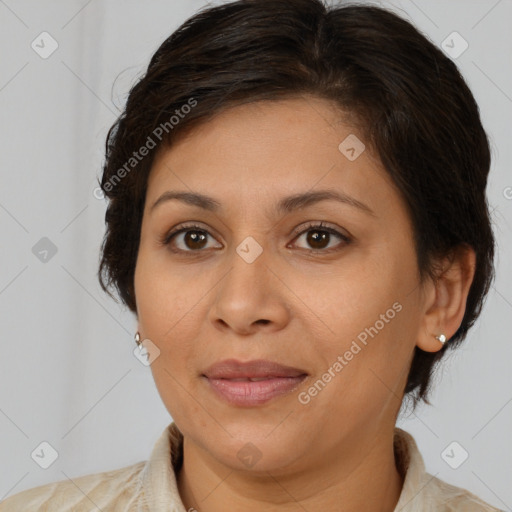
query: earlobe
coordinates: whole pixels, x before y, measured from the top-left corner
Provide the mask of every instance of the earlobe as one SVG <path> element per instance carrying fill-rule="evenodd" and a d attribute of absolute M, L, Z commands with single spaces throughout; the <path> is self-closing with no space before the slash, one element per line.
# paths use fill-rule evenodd
<path fill-rule="evenodd" d="M 455 250 L 443 260 L 435 280 L 429 283 L 430 289 L 428 296 L 428 302 L 425 300 L 425 310 L 422 322 L 422 328 L 417 341 L 417 346 L 427 352 L 436 352 L 442 349 L 443 345 L 449 341 L 459 327 L 465 314 L 467 297 L 474 277 L 476 261 L 475 250 L 464 244 Z"/>

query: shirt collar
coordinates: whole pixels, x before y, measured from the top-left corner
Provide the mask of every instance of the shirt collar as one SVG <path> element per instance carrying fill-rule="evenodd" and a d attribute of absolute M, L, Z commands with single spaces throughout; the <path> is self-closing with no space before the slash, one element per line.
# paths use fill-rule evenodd
<path fill-rule="evenodd" d="M 395 426 L 394 435 L 394 446 L 395 458 L 398 470 L 404 480 L 402 490 L 394 512 L 406 512 L 413 509 L 413 502 L 419 494 L 424 486 L 423 482 L 426 474 L 425 465 L 414 438 L 407 432 Z"/>
<path fill-rule="evenodd" d="M 174 422 L 168 425 L 155 444 L 149 459 L 144 467 L 141 478 L 143 504 L 139 506 L 139 511 L 151 510 L 151 512 L 187 512 L 181 500 L 176 477 L 181 466 L 183 454 L 183 436 Z"/>

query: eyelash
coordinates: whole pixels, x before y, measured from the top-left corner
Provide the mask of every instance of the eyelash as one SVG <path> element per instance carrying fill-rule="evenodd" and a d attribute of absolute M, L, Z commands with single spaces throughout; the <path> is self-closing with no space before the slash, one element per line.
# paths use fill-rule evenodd
<path fill-rule="evenodd" d="M 293 240 L 310 231 L 314 231 L 315 230 L 328 233 L 336 236 L 344 242 L 341 247 L 336 247 L 328 249 L 301 249 L 310 253 L 330 253 L 340 250 L 344 245 L 348 244 L 352 241 L 348 236 L 344 235 L 335 229 L 325 225 L 322 222 L 318 223 L 312 223 L 306 225 L 301 231 L 294 235 Z M 198 231 L 202 233 L 206 233 L 208 236 L 212 236 L 207 230 L 196 224 L 183 224 L 165 235 L 160 241 L 161 245 L 170 246 L 173 239 L 180 234 L 189 231 Z M 203 250 L 193 250 L 171 249 L 174 253 L 200 253 L 205 251 Z"/>

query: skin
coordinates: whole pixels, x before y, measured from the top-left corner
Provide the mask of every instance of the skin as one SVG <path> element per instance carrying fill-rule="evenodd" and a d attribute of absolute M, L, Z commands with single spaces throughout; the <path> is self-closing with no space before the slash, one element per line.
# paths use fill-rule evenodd
<path fill-rule="evenodd" d="M 404 482 L 395 465 L 392 435 L 415 345 L 431 353 L 442 348 L 435 335 L 453 336 L 462 320 L 475 261 L 472 249 L 457 252 L 451 263 L 443 259 L 439 279 L 420 281 L 409 214 L 406 205 L 377 158 L 368 147 L 352 162 L 337 147 L 350 133 L 364 139 L 329 102 L 309 95 L 291 99 L 247 104 L 224 111 L 158 154 L 149 177 L 135 277 L 138 327 L 142 339 L 150 339 L 161 352 L 150 367 L 160 396 L 184 436 L 184 465 L 177 476 L 179 490 L 187 511 L 191 506 L 201 512 L 235 511 L 281 510 L 394 511 Z M 243 360 L 266 359 L 308 371 L 308 378 L 293 392 L 256 407 L 238 407 L 223 402 L 209 388 L 201 374 L 209 365 L 227 358 Z M 397 302 L 402 307 L 324 388 L 305 405 L 298 400 L 299 393 L 307 391 L 348 349 L 360 333 L 380 319 Z M 323 189 L 338 190 L 368 205 L 373 214 L 343 202 L 323 201 L 286 213 L 277 213 L 274 206 L 284 196 Z M 150 208 L 166 190 L 204 193 L 222 205 L 216 213 L 174 199 Z M 205 243 L 197 245 L 181 232 L 170 246 L 159 243 L 172 228 L 194 220 L 208 233 Z M 313 246 L 307 222 L 327 224 L 352 240 L 348 243 L 333 235 Z M 235 250 L 250 235 L 264 250 L 254 262 L 248 264 Z M 256 446 L 262 457 L 250 468 L 236 456 L 248 442 Z"/>

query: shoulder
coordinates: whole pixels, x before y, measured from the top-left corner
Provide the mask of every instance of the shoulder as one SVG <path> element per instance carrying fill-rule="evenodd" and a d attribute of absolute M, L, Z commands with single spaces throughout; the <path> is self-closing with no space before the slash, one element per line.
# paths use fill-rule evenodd
<path fill-rule="evenodd" d="M 140 490 L 140 476 L 146 463 L 140 462 L 133 465 L 114 470 L 91 474 L 47 484 L 22 491 L 7 498 L 0 502 L 0 512 L 17 512 L 21 510 L 45 512 L 69 512 L 83 510 L 95 510 L 99 509 L 105 511 L 114 510 L 125 510 L 139 498 Z"/>
<path fill-rule="evenodd" d="M 502 512 L 501 510 L 487 503 L 466 489 L 452 485 L 426 472 L 424 478 L 425 490 L 429 496 L 428 502 L 435 505 L 434 511 L 450 512 L 454 511 L 461 512 Z"/>
<path fill-rule="evenodd" d="M 423 459 L 413 436 L 400 428 L 396 428 L 394 439 L 395 458 L 398 470 L 404 479 L 402 493 L 395 509 L 395 512 L 502 512 L 479 498 L 466 489 L 450 484 L 426 472 Z"/>

